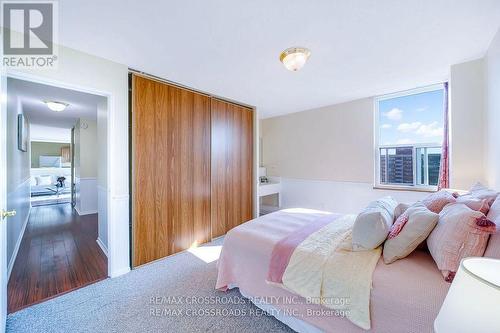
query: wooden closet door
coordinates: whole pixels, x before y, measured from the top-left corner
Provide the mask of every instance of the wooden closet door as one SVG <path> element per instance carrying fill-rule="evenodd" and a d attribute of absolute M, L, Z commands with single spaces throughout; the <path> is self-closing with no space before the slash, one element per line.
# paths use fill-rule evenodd
<path fill-rule="evenodd" d="M 132 153 L 133 161 L 132 192 L 133 208 L 132 212 L 133 224 L 133 265 L 137 266 L 186 249 L 193 245 L 209 241 L 210 235 L 210 97 L 139 76 L 133 74 L 132 105 Z"/>
<path fill-rule="evenodd" d="M 232 228 L 253 218 L 253 110 L 234 104 L 212 98 L 211 103 L 212 144 L 211 165 L 211 202 L 212 238 L 223 235 Z"/>

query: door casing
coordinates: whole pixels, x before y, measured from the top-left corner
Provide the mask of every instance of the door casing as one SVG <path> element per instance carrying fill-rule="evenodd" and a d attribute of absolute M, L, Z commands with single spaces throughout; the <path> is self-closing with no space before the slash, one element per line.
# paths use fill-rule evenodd
<path fill-rule="evenodd" d="M 0 210 L 8 210 L 7 203 L 7 133 L 6 125 L 7 121 L 7 77 L 2 74 L 0 78 Z M 0 217 L 0 300 L 1 302 L 0 307 L 1 315 L 0 332 L 5 332 L 7 312 L 7 260 L 6 256 L 7 248 L 7 231 L 6 224 L 8 220 L 4 218 Z"/>

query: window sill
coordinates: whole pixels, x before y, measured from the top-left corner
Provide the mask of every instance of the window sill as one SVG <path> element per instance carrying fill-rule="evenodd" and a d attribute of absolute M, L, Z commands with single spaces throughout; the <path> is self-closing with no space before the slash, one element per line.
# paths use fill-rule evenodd
<path fill-rule="evenodd" d="M 378 190 L 385 190 L 404 191 L 425 192 L 431 193 L 436 192 L 437 192 L 437 187 L 421 187 L 407 186 L 387 185 L 375 185 L 374 184 L 373 189 Z"/>

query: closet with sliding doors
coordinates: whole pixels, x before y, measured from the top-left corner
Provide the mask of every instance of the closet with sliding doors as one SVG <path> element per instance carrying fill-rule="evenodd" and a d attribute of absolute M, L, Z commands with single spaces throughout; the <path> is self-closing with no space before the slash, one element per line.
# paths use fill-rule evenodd
<path fill-rule="evenodd" d="M 130 77 L 131 125 L 131 259 L 133 268 L 201 244 L 223 235 L 232 228 L 253 218 L 254 206 L 254 128 L 254 109 L 140 74 L 132 73 Z"/>

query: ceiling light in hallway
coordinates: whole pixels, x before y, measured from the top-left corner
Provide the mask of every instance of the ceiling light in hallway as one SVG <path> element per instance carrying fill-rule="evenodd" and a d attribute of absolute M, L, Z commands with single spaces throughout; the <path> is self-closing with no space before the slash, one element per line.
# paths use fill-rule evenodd
<path fill-rule="evenodd" d="M 67 103 L 55 101 L 44 101 L 44 102 L 50 110 L 57 112 L 59 112 L 64 111 L 69 104 Z"/>

